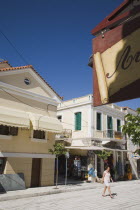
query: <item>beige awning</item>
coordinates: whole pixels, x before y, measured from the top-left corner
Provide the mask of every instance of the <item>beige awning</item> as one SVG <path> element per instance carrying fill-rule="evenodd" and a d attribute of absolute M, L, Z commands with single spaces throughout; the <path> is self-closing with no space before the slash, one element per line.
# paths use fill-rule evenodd
<path fill-rule="evenodd" d="M 70 149 L 83 150 L 103 150 L 116 151 L 128 152 L 128 150 L 114 149 L 109 148 L 105 147 L 91 146 L 86 147 L 88 146 L 79 147 L 81 146 L 77 147 L 79 146 L 67 146 L 64 148 Z"/>
<path fill-rule="evenodd" d="M 102 147 L 92 146 L 91 148 L 90 146 L 88 147 L 84 146 L 86 147 L 82 146 L 84 147 L 72 146 L 68 146 L 65 148 L 69 149 L 73 149 L 82 150 L 104 150 L 104 148 Z"/>
<path fill-rule="evenodd" d="M 29 128 L 30 126 L 30 121 L 29 116 L 26 112 L 17 110 L 16 109 L 12 109 L 0 106 L 0 124 L 3 125 L 18 127 L 22 127 Z"/>
<path fill-rule="evenodd" d="M 40 130 L 56 133 L 61 133 L 63 129 L 61 124 L 59 120 L 55 117 L 44 116 L 42 115 L 31 113 L 29 113 L 29 116 L 33 126 L 34 131 L 35 130 Z"/>

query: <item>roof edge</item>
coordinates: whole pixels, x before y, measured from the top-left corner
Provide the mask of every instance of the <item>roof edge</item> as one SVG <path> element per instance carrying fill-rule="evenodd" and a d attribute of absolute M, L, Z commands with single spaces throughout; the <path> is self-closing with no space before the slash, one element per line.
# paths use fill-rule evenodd
<path fill-rule="evenodd" d="M 0 72 L 8 71 L 13 70 L 18 70 L 23 69 L 30 68 L 40 77 L 42 81 L 46 83 L 53 92 L 62 100 L 63 100 L 63 97 L 62 97 L 52 88 L 48 82 L 46 82 L 44 78 L 36 71 L 32 65 L 25 65 L 27 66 L 22 66 L 16 67 L 6 68 L 0 69 Z M 4 61 L 2 62 L 8 63 L 8 61 Z"/>

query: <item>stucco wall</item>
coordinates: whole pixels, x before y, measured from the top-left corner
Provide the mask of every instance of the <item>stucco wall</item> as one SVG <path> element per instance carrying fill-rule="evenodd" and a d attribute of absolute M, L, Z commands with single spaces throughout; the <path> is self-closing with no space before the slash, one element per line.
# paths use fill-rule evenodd
<path fill-rule="evenodd" d="M 116 131 L 117 131 L 117 119 L 121 120 L 121 125 L 124 125 L 124 119 L 125 113 L 120 110 L 122 109 L 118 109 L 118 106 L 117 108 L 110 105 L 110 106 L 107 105 L 105 106 L 93 108 L 93 119 L 94 133 L 94 137 L 99 138 L 103 138 L 105 136 L 103 132 L 106 132 L 107 130 L 107 116 L 112 116 L 113 122 L 113 130 Z M 102 124 L 101 128 L 102 127 L 101 131 L 98 131 L 96 126 L 97 118 L 96 120 L 97 114 L 97 112 L 101 113 L 102 120 Z"/>
<path fill-rule="evenodd" d="M 72 138 L 84 138 L 89 137 L 100 138 L 104 138 L 104 136 L 103 132 L 107 130 L 107 116 L 112 116 L 113 118 L 113 130 L 116 131 L 117 129 L 117 119 L 121 119 L 121 125 L 125 124 L 124 123 L 124 120 L 125 112 L 122 111 L 122 108 L 116 105 L 112 104 L 107 105 L 98 107 L 93 107 L 92 104 L 92 95 L 88 95 L 83 97 L 73 99 L 68 101 L 64 101 L 63 103 L 59 104 L 57 113 L 58 117 L 60 115 L 62 116 L 62 120 L 63 128 L 66 129 L 71 129 L 72 131 Z M 82 112 L 82 130 L 80 131 L 75 131 L 75 124 L 74 113 L 76 113 L 77 112 Z M 96 125 L 97 121 L 96 117 L 98 111 L 102 114 L 102 130 L 98 132 Z"/>
<path fill-rule="evenodd" d="M 90 136 L 90 130 L 88 129 L 91 123 L 91 105 L 84 105 L 82 106 L 74 107 L 70 109 L 66 109 L 62 111 L 61 110 L 57 112 L 57 115 L 62 115 L 62 124 L 64 129 L 71 129 L 72 131 L 72 138 L 80 138 L 82 135 L 82 137 L 86 137 Z M 75 130 L 75 113 L 78 113 L 76 112 L 81 112 L 81 130 Z"/>
<path fill-rule="evenodd" d="M 49 116 L 56 117 L 56 115 L 57 107 L 50 105 L 47 108 L 47 104 L 46 104 L 42 102 L 37 101 L 30 99 L 24 98 L 26 97 L 16 96 L 10 95 L 7 93 L 1 90 L 0 91 L 0 106 L 8 107 L 11 108 L 24 111 L 26 112 L 30 112 L 44 115 Z"/>
<path fill-rule="evenodd" d="M 35 93 L 48 97 L 50 97 L 50 95 L 41 87 L 40 86 L 39 82 L 33 78 L 31 74 L 27 72 L 23 72 L 25 73 L 11 75 L 1 76 L 1 82 L 7 83 L 8 84 L 13 85 L 15 86 L 29 91 Z M 26 85 L 24 82 L 24 79 L 27 78 L 31 81 L 31 84 L 30 85 Z M 20 73 L 20 70 L 19 71 Z"/>
<path fill-rule="evenodd" d="M 2 136 L 0 136 L 0 148 L 1 152 L 14 152 L 31 153 L 43 153 L 45 154 L 49 152 L 48 149 L 52 148 L 53 144 L 54 144 L 55 140 L 54 136 L 55 134 L 47 132 L 47 136 L 48 140 L 47 141 L 43 140 L 40 140 L 40 142 L 32 141 L 33 140 L 31 136 L 32 131 L 27 129 L 19 128 L 18 136 L 11 136 L 11 138 L 10 140 L 2 138 Z"/>
<path fill-rule="evenodd" d="M 9 157 L 11 158 L 7 158 L 6 166 L 5 169 L 4 174 L 11 174 L 20 173 L 24 173 L 25 183 L 26 187 L 30 187 L 31 179 L 31 173 L 32 163 L 32 159 L 30 158 L 13 158 Z"/>

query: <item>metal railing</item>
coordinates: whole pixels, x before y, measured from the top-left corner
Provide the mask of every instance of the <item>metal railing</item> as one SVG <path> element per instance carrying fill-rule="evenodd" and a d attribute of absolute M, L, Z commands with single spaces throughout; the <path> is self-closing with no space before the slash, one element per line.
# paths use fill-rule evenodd
<path fill-rule="evenodd" d="M 56 134 L 55 138 L 56 140 L 67 139 L 72 138 L 72 130 L 70 129 L 64 129 L 60 134 Z"/>
<path fill-rule="evenodd" d="M 104 131 L 103 132 L 103 137 L 106 138 L 120 139 L 123 139 L 124 136 L 122 132 L 109 129 Z"/>

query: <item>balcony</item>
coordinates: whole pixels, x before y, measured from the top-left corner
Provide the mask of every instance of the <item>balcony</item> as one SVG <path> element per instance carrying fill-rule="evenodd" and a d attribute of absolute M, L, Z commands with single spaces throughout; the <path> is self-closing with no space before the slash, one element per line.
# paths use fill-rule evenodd
<path fill-rule="evenodd" d="M 116 139 L 120 139 L 120 140 L 124 139 L 124 137 L 123 133 L 119 131 L 110 130 L 106 130 L 104 131 L 103 132 L 103 138 Z"/>
<path fill-rule="evenodd" d="M 64 129 L 61 133 L 56 135 L 55 138 L 55 140 L 67 140 L 72 138 L 72 130 L 68 129 Z"/>

